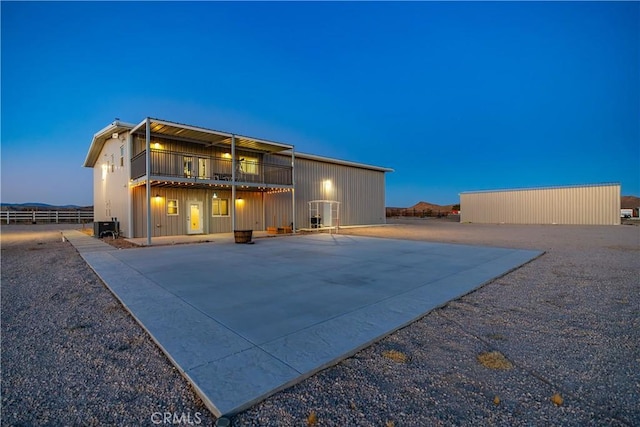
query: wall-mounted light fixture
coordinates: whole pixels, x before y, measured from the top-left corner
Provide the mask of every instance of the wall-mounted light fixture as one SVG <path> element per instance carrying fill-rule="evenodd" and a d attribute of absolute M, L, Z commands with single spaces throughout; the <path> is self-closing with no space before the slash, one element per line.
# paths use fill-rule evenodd
<path fill-rule="evenodd" d="M 331 193 L 333 188 L 332 181 L 329 179 L 327 179 L 322 182 L 323 193 L 323 197 L 324 199 L 328 199 L 331 197 Z"/>
<path fill-rule="evenodd" d="M 217 194 L 215 191 L 213 194 L 213 198 L 216 199 L 218 198 Z"/>

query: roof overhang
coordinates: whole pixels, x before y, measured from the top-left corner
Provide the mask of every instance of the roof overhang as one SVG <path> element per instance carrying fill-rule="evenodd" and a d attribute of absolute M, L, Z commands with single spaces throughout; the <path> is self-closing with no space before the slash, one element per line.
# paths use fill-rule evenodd
<path fill-rule="evenodd" d="M 158 137 L 195 143 L 204 145 L 209 147 L 214 146 L 231 146 L 233 137 L 235 137 L 235 147 L 239 148 L 271 153 L 284 151 L 293 149 L 293 145 L 286 144 L 214 130 L 153 118 L 149 118 L 150 124 L 150 132 L 152 137 Z M 131 128 L 131 133 L 133 134 L 146 136 L 146 119 Z"/>
<path fill-rule="evenodd" d="M 390 168 L 372 165 L 361 163 L 338 159 L 315 155 L 306 153 L 296 152 L 295 155 L 296 158 L 307 159 L 322 162 L 341 165 L 359 168 L 372 170 L 382 172 L 394 172 L 394 169 Z M 289 152 L 284 154 L 290 154 Z"/>
<path fill-rule="evenodd" d="M 116 120 L 99 131 L 94 135 L 88 152 L 84 162 L 84 167 L 93 167 L 97 161 L 101 151 L 106 141 L 112 138 L 114 134 L 131 130 L 135 126 L 132 124 Z"/>

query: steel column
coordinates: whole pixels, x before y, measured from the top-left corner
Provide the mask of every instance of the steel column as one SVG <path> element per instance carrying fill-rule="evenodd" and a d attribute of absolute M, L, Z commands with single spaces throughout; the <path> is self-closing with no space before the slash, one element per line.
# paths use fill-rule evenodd
<path fill-rule="evenodd" d="M 151 246 L 151 234 L 152 230 L 151 223 L 151 192 L 150 171 L 151 167 L 150 162 L 150 118 L 147 117 L 146 122 L 146 185 L 146 195 L 147 217 L 147 245 Z"/>

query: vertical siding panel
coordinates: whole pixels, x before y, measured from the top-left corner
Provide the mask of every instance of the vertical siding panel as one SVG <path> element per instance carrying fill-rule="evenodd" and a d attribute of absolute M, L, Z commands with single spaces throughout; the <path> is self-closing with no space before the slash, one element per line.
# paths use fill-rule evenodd
<path fill-rule="evenodd" d="M 537 224 L 619 224 L 620 194 L 620 184 L 611 184 L 609 185 L 588 185 L 584 186 L 496 191 L 460 193 L 461 222 L 494 223 Z"/>

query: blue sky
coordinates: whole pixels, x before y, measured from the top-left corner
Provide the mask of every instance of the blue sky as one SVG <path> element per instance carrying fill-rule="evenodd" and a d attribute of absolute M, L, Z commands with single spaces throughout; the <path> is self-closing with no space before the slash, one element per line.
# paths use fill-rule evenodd
<path fill-rule="evenodd" d="M 2 201 L 91 205 L 92 199 L 91 170 L 81 167 L 93 135 L 117 117 L 136 124 L 148 116 L 294 144 L 297 151 L 394 168 L 387 176 L 387 206 L 409 206 L 421 200 L 442 204 L 457 203 L 461 191 L 522 187 L 621 182 L 623 195 L 640 195 L 640 2 L 471 2 L 339 3 L 105 2 L 1 2 L 1 75 Z"/>

